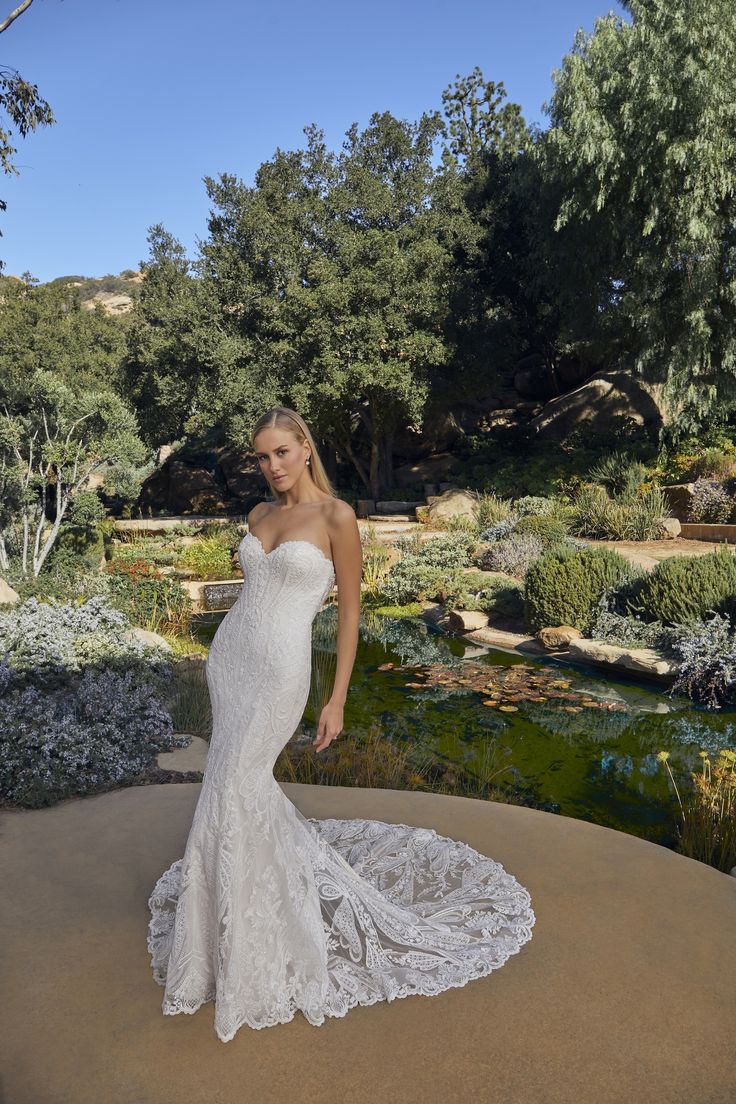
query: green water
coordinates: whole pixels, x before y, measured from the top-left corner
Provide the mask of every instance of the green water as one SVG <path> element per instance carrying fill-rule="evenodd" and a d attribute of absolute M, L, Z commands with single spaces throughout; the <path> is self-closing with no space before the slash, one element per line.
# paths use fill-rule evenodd
<path fill-rule="evenodd" d="M 407 742 L 482 775 L 497 770 L 494 782 L 529 805 L 625 831 L 672 847 L 678 807 L 666 768 L 655 760 L 658 750 L 670 751 L 669 763 L 682 794 L 691 786 L 689 772 L 701 771 L 700 748 L 712 753 L 721 747 L 736 747 L 736 711 L 706 711 L 683 697 L 671 697 L 661 688 L 546 659 L 527 658 L 448 637 L 420 619 L 363 615 L 359 645 L 344 714 L 344 732 L 360 732 L 376 721 L 387 738 Z M 531 670 L 554 667 L 554 675 L 569 680 L 571 690 L 603 702 L 616 702 L 621 710 L 585 709 L 576 713 L 565 711 L 563 700 L 515 701 L 519 712 L 505 713 L 483 706 L 484 694 L 459 686 L 412 689 L 404 684 L 418 680 L 421 671 L 439 663 L 460 675 L 469 662 L 507 668 L 519 664 Z M 334 667 L 335 608 L 329 606 L 315 619 L 315 645 Z M 210 639 L 216 625 L 201 628 L 202 639 Z M 305 714 L 305 725 L 315 723 L 311 703 Z M 386 662 L 414 668 L 378 670 Z"/>

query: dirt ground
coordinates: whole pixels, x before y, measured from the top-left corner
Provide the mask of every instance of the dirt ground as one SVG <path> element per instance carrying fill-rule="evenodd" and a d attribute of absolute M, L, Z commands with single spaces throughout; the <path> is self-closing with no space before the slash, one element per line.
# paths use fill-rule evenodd
<path fill-rule="evenodd" d="M 654 566 L 646 561 L 660 561 L 677 554 L 696 555 L 702 555 L 714 551 L 718 548 L 719 542 L 696 540 L 679 537 L 667 540 L 629 541 L 593 540 L 588 538 L 584 538 L 590 545 L 598 547 L 610 547 L 618 551 L 633 562 L 640 563 L 644 566 Z"/>

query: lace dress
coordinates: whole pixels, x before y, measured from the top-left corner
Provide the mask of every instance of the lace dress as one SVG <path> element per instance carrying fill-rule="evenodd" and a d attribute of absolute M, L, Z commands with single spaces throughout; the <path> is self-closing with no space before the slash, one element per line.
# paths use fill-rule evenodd
<path fill-rule="evenodd" d="M 183 855 L 161 874 L 148 901 L 151 916 L 147 939 L 154 979 L 164 988 L 163 1014 L 193 1013 L 205 1002 L 215 1000 L 215 1033 L 228 1042 L 244 1024 L 257 1029 L 290 1021 L 299 1009 L 312 1026 L 322 1025 L 327 1017 L 343 1017 L 352 1007 L 419 994 L 430 996 L 480 977 L 501 966 L 529 940 L 535 919 L 528 892 L 498 862 L 431 829 L 367 819 L 305 818 L 273 779 L 273 764 L 300 722 L 310 689 L 312 621 L 335 584 L 333 564 L 316 545 L 304 540 L 287 540 L 266 553 L 257 536 L 248 532 L 238 550 L 245 583 L 213 639 L 206 666 L 213 716 L 213 729 L 203 781 Z"/>

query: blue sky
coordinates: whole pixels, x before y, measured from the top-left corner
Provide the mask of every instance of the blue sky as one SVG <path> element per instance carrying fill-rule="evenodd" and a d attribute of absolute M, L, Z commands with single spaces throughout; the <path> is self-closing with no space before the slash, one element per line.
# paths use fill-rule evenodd
<path fill-rule="evenodd" d="M 552 5 L 533 0 L 458 0 L 451 5 L 433 0 L 375 0 L 361 4 L 332 0 L 309 4 L 286 0 L 281 5 L 221 0 L 37 0 L 0 38 L 0 64 L 18 69 L 50 104 L 58 122 L 15 142 L 20 177 L 0 175 L 0 194 L 9 207 L 0 217 L 0 254 L 10 275 L 28 270 L 43 282 L 61 275 L 99 276 L 135 267 L 147 257 L 147 228 L 161 221 L 194 256 L 197 238 L 205 237 L 209 204 L 201 178 L 230 171 L 250 183 L 259 164 L 271 157 L 276 148 L 296 148 L 303 142 L 303 126 L 315 122 L 324 129 L 329 144 L 337 148 L 352 121 L 365 126 L 374 111 L 389 110 L 401 118 L 417 119 L 424 110 L 441 109 L 442 90 L 478 65 L 487 79 L 503 82 L 509 98 L 520 104 L 528 121 L 548 125 L 541 108 L 552 92 L 552 72 L 571 47 L 578 26 L 592 32 L 596 18 L 610 11 L 624 14 L 615 0 L 558 0 Z M 18 0 L 2 0 L 3 19 Z"/>

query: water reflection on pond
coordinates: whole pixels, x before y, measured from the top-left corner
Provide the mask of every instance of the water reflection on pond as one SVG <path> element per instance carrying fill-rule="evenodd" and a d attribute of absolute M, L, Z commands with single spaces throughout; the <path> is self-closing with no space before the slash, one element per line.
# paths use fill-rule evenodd
<path fill-rule="evenodd" d="M 581 669 L 547 659 L 529 659 L 448 637 L 420 619 L 386 617 L 363 612 L 357 656 L 345 710 L 345 732 L 356 732 L 378 720 L 386 736 L 397 741 L 409 740 L 473 771 L 484 771 L 491 755 L 496 783 L 539 807 L 633 833 L 656 842 L 672 845 L 677 806 L 665 772 L 655 758 L 660 748 L 670 752 L 670 765 L 677 779 L 701 768 L 698 751 L 736 746 L 736 716 L 733 711 L 712 712 L 696 706 L 683 697 L 671 697 L 656 686 L 602 675 L 594 669 Z M 329 606 L 315 619 L 315 647 L 334 661 L 336 607 Z M 216 625 L 201 629 L 202 639 L 211 638 Z M 307 724 L 315 723 L 311 705 L 304 716 Z"/>

